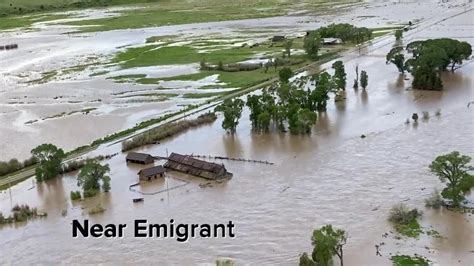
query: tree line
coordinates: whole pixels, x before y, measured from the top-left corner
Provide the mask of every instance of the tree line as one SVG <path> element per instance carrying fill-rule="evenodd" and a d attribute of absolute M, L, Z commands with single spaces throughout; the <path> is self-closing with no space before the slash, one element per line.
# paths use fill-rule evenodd
<path fill-rule="evenodd" d="M 353 25 L 345 23 L 338 24 L 332 24 L 328 26 L 319 28 L 317 30 L 309 31 L 306 36 L 304 40 L 304 49 L 309 58 L 316 60 L 319 56 L 319 51 L 324 38 L 339 38 L 344 42 L 348 42 L 356 44 L 359 44 L 369 40 L 372 38 L 372 30 L 364 27 L 357 27 Z"/>
<path fill-rule="evenodd" d="M 215 108 L 215 111 L 223 113 L 224 117 L 221 127 L 231 134 L 235 133 L 241 117 L 243 109 L 246 105 L 250 112 L 249 118 L 251 122 L 253 130 L 257 132 L 266 132 L 273 128 L 280 132 L 289 132 L 293 134 L 307 134 L 311 133 L 312 126 L 316 123 L 318 112 L 325 112 L 327 107 L 327 102 L 330 98 L 331 93 L 338 95 L 345 90 L 347 84 L 345 68 L 342 61 L 335 61 L 332 66 L 334 73 L 332 76 L 328 73 L 324 71 L 312 76 L 306 76 L 290 81 L 294 74 L 290 68 L 282 68 L 279 73 L 280 81 L 277 85 L 263 89 L 261 94 L 248 95 L 246 101 L 240 98 L 234 99 L 227 99 L 221 104 Z M 361 84 L 364 89 L 368 86 L 368 76 L 366 72 L 362 70 L 361 77 Z"/>
<path fill-rule="evenodd" d="M 444 87 L 440 77 L 440 71 L 446 71 L 449 69 L 453 72 L 462 65 L 463 61 L 468 59 L 472 53 L 472 48 L 469 43 L 447 38 L 442 38 L 438 39 L 432 39 L 420 41 L 415 41 L 408 44 L 405 48 L 400 46 L 392 48 L 386 56 L 386 62 L 394 64 L 402 75 L 407 71 L 413 75 L 412 85 L 414 89 L 436 90 L 440 90 Z M 410 59 L 406 59 L 405 55 L 411 55 Z"/>
<path fill-rule="evenodd" d="M 11 159 L 8 161 L 0 161 L 0 177 L 3 176 L 10 174 L 27 167 L 34 165 L 36 162 L 34 157 L 30 157 L 22 162 L 15 158 Z"/>
<path fill-rule="evenodd" d="M 99 156 L 95 158 L 78 161 L 72 161 L 63 165 L 63 161 L 66 159 L 66 155 L 62 149 L 52 144 L 42 144 L 32 150 L 31 153 L 33 157 L 37 162 L 35 170 L 36 178 L 38 182 L 46 181 L 54 178 L 68 171 L 79 170 L 79 173 L 77 179 L 77 185 L 82 188 L 84 197 L 91 197 L 96 195 L 101 189 L 107 193 L 110 189 L 110 178 L 107 174 L 110 170 L 108 164 L 103 165 L 98 161 L 107 157 Z M 71 192 L 71 199 L 80 199 L 80 193 L 76 192 Z"/>

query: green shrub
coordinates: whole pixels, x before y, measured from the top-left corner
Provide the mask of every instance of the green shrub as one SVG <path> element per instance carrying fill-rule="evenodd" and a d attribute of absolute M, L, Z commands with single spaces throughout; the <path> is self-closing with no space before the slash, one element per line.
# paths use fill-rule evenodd
<path fill-rule="evenodd" d="M 431 193 L 431 195 L 426 199 L 425 200 L 425 206 L 429 208 L 439 209 L 440 207 L 444 205 L 444 202 L 438 190 L 436 190 Z"/>
<path fill-rule="evenodd" d="M 406 205 L 402 204 L 397 205 L 393 206 L 390 212 L 388 220 L 393 223 L 397 232 L 403 235 L 410 237 L 418 237 L 422 232 L 421 226 L 416 219 L 421 216 L 421 212 L 415 208 L 410 210 Z"/>
<path fill-rule="evenodd" d="M 429 264 L 429 260 L 425 258 L 418 255 L 413 256 L 403 255 L 397 255 L 391 257 L 394 266 L 415 266 L 413 265 L 420 266 L 428 266 Z"/>
<path fill-rule="evenodd" d="M 80 191 L 72 191 L 71 190 L 70 195 L 71 200 L 75 201 L 76 200 L 80 200 L 82 198 L 81 195 Z"/>
<path fill-rule="evenodd" d="M 420 212 L 415 208 L 410 210 L 405 204 L 398 204 L 394 206 L 393 206 L 390 212 L 389 217 L 389 221 L 396 224 L 407 224 L 421 216 L 421 212 Z"/>
<path fill-rule="evenodd" d="M 315 266 L 315 264 L 311 258 L 310 258 L 306 252 L 304 252 L 300 257 L 299 266 Z"/>

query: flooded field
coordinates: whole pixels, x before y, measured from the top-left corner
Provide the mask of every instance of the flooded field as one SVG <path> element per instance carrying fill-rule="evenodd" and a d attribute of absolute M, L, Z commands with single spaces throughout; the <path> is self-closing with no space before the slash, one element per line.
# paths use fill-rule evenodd
<path fill-rule="evenodd" d="M 190 183 L 169 192 L 145 196 L 129 190 L 129 185 L 137 182 L 137 172 L 143 167 L 126 164 L 122 153 L 107 161 L 111 169 L 111 192 L 77 203 L 70 202 L 69 192 L 77 189 L 76 173 L 38 185 L 31 178 L 0 194 L 0 211 L 7 214 L 14 203 L 27 203 L 49 213 L 47 218 L 0 228 L 0 264 L 45 264 L 64 263 L 111 264 L 166 263 L 171 265 L 212 264 L 219 258 L 230 258 L 240 265 L 296 265 L 302 252 L 311 250 L 311 234 L 314 229 L 329 223 L 349 233 L 344 259 L 347 265 L 391 265 L 390 256 L 398 254 L 421 254 L 437 265 L 474 265 L 474 215 L 444 211 L 435 211 L 424 208 L 424 201 L 434 189 L 442 187 L 437 177 L 429 172 L 428 165 L 438 155 L 455 150 L 473 157 L 474 106 L 467 104 L 473 100 L 474 66 L 470 60 L 454 73 L 444 73 L 444 91 L 416 91 L 411 89 L 411 75 L 400 76 L 394 66 L 385 64 L 385 56 L 395 43 L 391 34 L 359 50 L 346 52 L 342 55 L 349 81 L 353 80 L 356 65 L 368 72 L 370 79 L 367 90 L 346 90 L 346 102 L 336 103 L 331 99 L 327 112 L 320 114 L 311 136 L 295 136 L 275 133 L 253 134 L 246 108 L 234 137 L 221 129 L 222 117 L 211 125 L 201 127 L 139 150 L 157 156 L 164 156 L 169 152 L 257 159 L 274 163 L 270 165 L 220 160 L 234 176 L 225 183 L 215 183 L 172 172 L 167 179 L 139 186 L 140 191 L 152 192 L 182 184 L 172 177 L 183 179 Z M 52 69 L 56 62 L 60 67 L 71 66 L 75 58 L 89 54 L 109 54 L 122 45 L 140 45 L 147 37 L 174 33 L 200 35 L 215 33 L 234 35 L 243 30 L 279 29 L 284 32 L 302 31 L 332 22 L 349 22 L 359 25 L 383 26 L 414 20 L 421 21 L 414 30 L 405 33 L 403 43 L 430 38 L 447 37 L 474 43 L 472 5 L 442 6 L 433 1 L 392 4 L 376 1 L 339 16 L 317 17 L 301 16 L 177 26 L 99 33 L 75 38 L 43 31 L 1 37 L 29 46 L 38 61 L 36 66 L 19 54 L 1 55 L 0 72 L 3 76 L 0 98 L 0 158 L 26 157 L 33 146 L 49 141 L 68 149 L 178 107 L 181 103 L 196 102 L 178 97 L 158 103 L 136 104 L 120 102 L 112 93 L 146 89 L 150 86 L 124 83 L 119 85 L 103 77 L 76 78 L 36 85 L 19 85 L 16 75 Z M 191 239 L 184 244 L 172 239 L 135 239 L 130 229 L 122 240 L 71 238 L 71 220 L 85 218 L 97 223 L 133 223 L 134 219 L 145 218 L 154 223 L 167 223 L 171 218 L 180 223 L 235 223 L 236 239 Z M 420 223 L 424 229 L 434 228 L 443 238 L 437 238 L 424 234 L 418 239 L 404 238 L 398 239 L 387 219 L 389 209 L 400 201 L 424 211 Z M 90 107 L 98 108 L 89 114 L 77 114 L 26 125 L 26 121 L 55 114 Z M 120 152 L 119 144 L 105 144 L 87 156 Z M 405 125 L 405 119 L 424 111 L 430 112 L 430 120 Z M 42 58 L 39 52 L 48 38 L 58 50 L 56 54 Z M 101 202 L 107 210 L 102 215 L 90 216 L 86 211 Z M 14 97 L 18 101 L 36 101 L 30 104 L 8 104 Z M 375 244 L 385 243 L 381 249 L 382 256 L 376 256 Z M 186 89 L 178 84 L 170 93 L 181 93 Z M 131 199 L 144 196 L 144 203 L 134 204 Z M 159 75 L 160 70 L 149 69 L 151 75 Z M 193 72 L 193 66 L 187 65 L 182 67 Z M 320 68 L 330 68 L 332 60 Z M 56 61 L 64 55 L 64 62 Z M 82 103 L 69 103 L 72 99 Z"/>
<path fill-rule="evenodd" d="M 2 145 L 0 151 L 0 158 L 4 160 L 15 157 L 22 159 L 27 157 L 31 149 L 39 144 L 51 141 L 67 150 L 83 145 L 106 135 L 131 126 L 140 121 L 159 116 L 164 112 L 176 109 L 180 105 L 206 101 L 206 99 L 183 99 L 179 97 L 158 100 L 147 97 L 126 101 L 117 97 L 117 93 L 133 91 L 141 92 L 149 90 L 160 93 L 162 88 L 167 88 L 166 93 L 182 95 L 187 92 L 196 93 L 196 84 L 176 84 L 144 85 L 132 83 L 118 83 L 106 77 L 128 74 L 147 74 L 151 77 L 162 77 L 196 73 L 196 68 L 190 65 L 157 67 L 149 69 L 133 69 L 121 70 L 107 65 L 114 53 L 127 47 L 144 45 L 146 39 L 155 36 L 174 36 L 172 41 L 179 43 L 183 40 L 208 40 L 217 39 L 234 40 L 241 42 L 253 42 L 265 40 L 274 35 L 285 34 L 303 34 L 307 30 L 331 23 L 349 22 L 359 26 L 365 26 L 375 28 L 405 24 L 409 21 L 435 20 L 438 14 L 449 15 L 465 8 L 462 1 L 452 8 L 447 5 L 414 2 L 406 4 L 390 4 L 376 1 L 352 8 L 351 12 L 341 9 L 317 16 L 297 15 L 282 17 L 236 21 L 193 24 L 129 30 L 120 30 L 104 32 L 68 34 L 76 29 L 71 26 L 62 26 L 52 22 L 36 24 L 31 31 L 9 31 L 0 33 L 2 43 L 17 43 L 20 49 L 0 53 L 0 121 Z M 79 16 L 71 19 L 99 18 L 114 15 L 117 9 L 111 9 L 108 13 L 104 11 L 86 10 L 70 16 Z M 89 134 L 76 134 L 72 139 L 70 134 L 61 134 L 62 131 L 74 131 L 78 121 L 95 126 Z M 88 114 L 61 115 L 89 108 L 98 108 Z M 146 107 L 141 114 L 137 114 L 137 110 L 144 104 L 157 111 L 152 115 Z M 21 145 L 3 145 L 3 143 L 24 143 Z M 405 9 L 418 10 L 409 14 Z M 54 117 L 54 119 L 42 120 L 46 117 Z M 105 116 L 108 122 L 103 123 Z M 62 127 L 61 131 L 53 130 Z"/>

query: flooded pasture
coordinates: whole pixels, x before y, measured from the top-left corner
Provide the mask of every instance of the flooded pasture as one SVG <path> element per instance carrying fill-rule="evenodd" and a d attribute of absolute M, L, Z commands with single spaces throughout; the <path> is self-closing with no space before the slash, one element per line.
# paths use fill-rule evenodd
<path fill-rule="evenodd" d="M 440 4 L 433 1 L 413 1 L 401 4 L 393 3 L 389 4 L 385 1 L 374 1 L 349 9 L 340 9 L 316 16 L 298 13 L 290 16 L 258 19 L 166 26 L 161 27 L 90 33 L 70 33 L 76 31 L 74 27 L 61 25 L 62 20 L 33 25 L 33 31 L 9 31 L 0 33 L 0 41 L 7 43 L 17 43 L 21 49 L 0 53 L 0 136 L 2 140 L 0 152 L 0 159 L 16 158 L 23 159 L 29 156 L 29 151 L 37 145 L 54 139 L 54 143 L 68 150 L 88 143 L 103 136 L 134 125 L 137 121 L 129 118 L 130 123 L 124 123 L 123 117 L 132 116 L 143 101 L 125 102 L 113 95 L 125 91 L 160 90 L 170 85 L 169 93 L 186 93 L 182 90 L 195 89 L 203 84 L 177 84 L 145 85 L 130 83 L 119 83 L 107 78 L 116 75 L 140 73 L 156 77 L 195 73 L 196 69 L 189 65 L 167 66 L 163 69 L 154 68 L 137 70 L 131 69 L 126 72 L 107 65 L 112 54 L 127 47 L 144 46 L 147 38 L 155 36 L 175 36 L 174 42 L 179 43 L 191 40 L 231 40 L 234 44 L 263 41 L 276 34 L 295 35 L 331 23 L 349 22 L 358 26 L 381 27 L 405 24 L 410 20 L 414 21 L 433 20 L 440 14 L 448 16 L 466 7 L 463 1 L 458 1 L 456 6 L 448 9 L 448 4 Z M 48 130 L 66 123 L 73 126 L 63 127 L 63 131 L 75 131 L 76 120 L 96 125 L 91 134 L 76 134 L 72 139 L 56 130 Z M 120 9 L 114 8 L 107 10 L 87 10 L 71 14 L 72 19 L 98 18 L 115 15 Z M 42 117 L 55 116 L 73 110 L 89 108 L 96 108 L 100 107 L 89 115 L 62 116 L 42 122 Z M 159 111 L 153 116 L 142 115 L 145 119 L 156 117 L 166 110 L 161 110 L 162 102 L 149 102 L 145 105 Z M 189 99 L 177 98 L 168 99 L 167 106 L 189 104 Z M 100 111 L 104 109 L 120 109 L 116 115 Z M 102 123 L 102 116 L 112 117 L 106 123 Z M 25 143 L 21 145 L 3 145 L 3 143 Z M 206 99 L 194 99 L 194 102 L 202 102 Z M 39 123 L 27 123 L 37 119 Z M 406 12 L 407 8 L 414 12 Z M 96 75 L 110 71 L 104 75 Z"/>
<path fill-rule="evenodd" d="M 411 75 L 400 76 L 394 66 L 385 64 L 385 54 L 394 46 L 393 36 L 387 36 L 361 49 L 342 54 L 348 81 L 353 81 L 356 64 L 370 75 L 368 90 L 346 89 L 346 102 L 336 103 L 331 99 L 327 112 L 320 114 L 311 136 L 295 136 L 275 133 L 253 134 L 248 118 L 249 112 L 245 109 L 235 135 L 227 135 L 221 127 L 222 116 L 212 124 L 192 130 L 138 150 L 161 157 L 170 152 L 257 159 L 275 163 L 270 165 L 220 160 L 234 176 L 228 182 L 216 183 L 172 172 L 168 173 L 169 178 L 140 186 L 140 191 L 151 192 L 181 184 L 177 177 L 190 183 L 166 193 L 145 196 L 129 190 L 129 185 L 137 183 L 137 173 L 142 167 L 125 163 L 125 154 L 120 154 L 107 161 L 111 170 L 111 192 L 77 203 L 71 203 L 68 192 L 77 189 L 76 172 L 40 185 L 29 179 L 15 186 L 9 191 L 0 192 L 0 212 L 8 213 L 14 203 L 26 203 L 48 213 L 47 218 L 0 228 L 1 249 L 0 264 L 86 263 L 90 264 L 163 263 L 184 265 L 197 264 L 212 264 L 218 258 L 230 258 L 240 265 L 296 265 L 300 253 L 311 251 L 311 234 L 314 229 L 329 223 L 346 230 L 349 234 L 344 256 L 346 265 L 391 265 L 390 256 L 396 254 L 419 254 L 428 258 L 436 265 L 471 265 L 474 260 L 474 215 L 424 209 L 424 201 L 434 189 L 442 187 L 437 178 L 428 171 L 428 164 L 438 155 L 455 150 L 473 156 L 474 108 L 467 104 L 473 100 L 474 65 L 471 60 L 454 73 L 444 73 L 443 78 L 445 89 L 441 91 L 411 91 Z M 2 92 L 2 102 L 14 96 L 39 97 L 38 104 L 2 104 L 0 119 L 6 128 L 1 130 L 1 158 L 7 159 L 12 155 L 24 156 L 35 145 L 49 140 L 65 148 L 87 142 L 98 135 L 112 132 L 176 107 L 176 101 L 135 105 L 115 103 L 111 93 L 118 91 L 139 90 L 147 86 L 110 83 L 103 77 L 91 80 L 56 82 L 18 89 L 13 85 Z M 440 37 L 455 38 L 474 44 L 472 19 L 474 11 L 461 5 L 450 8 L 427 1 L 389 6 L 385 1 L 374 1 L 350 14 L 344 14 L 330 21 L 338 22 L 350 20 L 354 23 L 379 23 L 389 10 L 398 20 L 423 19 L 414 31 L 406 32 L 403 42 Z M 131 227 L 134 219 L 145 218 L 154 223 L 167 223 L 171 218 L 180 223 L 224 223 L 231 220 L 235 223 L 236 239 L 191 239 L 184 244 L 172 239 L 135 239 L 130 228 L 123 239 L 88 239 L 71 237 L 71 220 L 86 218 L 96 223 L 127 223 Z M 116 38 L 123 38 L 123 44 L 130 44 L 130 39 L 143 41 L 145 36 L 166 35 L 179 29 L 205 35 L 212 30 L 227 32 L 243 28 L 256 29 L 278 25 L 278 19 L 261 19 L 256 27 L 255 20 L 99 33 L 87 38 L 94 44 L 101 37 L 104 50 Z M 420 239 L 396 238 L 392 227 L 387 220 L 389 209 L 400 201 L 424 211 L 420 223 L 424 229 L 434 228 L 443 238 L 436 238 L 423 234 Z M 97 115 L 75 115 L 25 126 L 22 121 L 60 112 L 64 108 L 79 109 L 91 106 L 98 107 Z M 291 17 L 280 25 L 289 31 L 300 30 L 327 23 L 326 18 L 310 18 L 310 23 L 292 23 L 303 18 Z M 66 103 L 61 107 L 49 98 L 66 93 L 81 101 L 90 101 L 103 96 L 103 101 L 72 108 Z M 112 154 L 120 151 L 121 144 L 105 145 L 87 155 Z M 405 119 L 427 110 L 431 116 L 429 120 L 406 124 Z M 106 212 L 92 217 L 86 211 L 98 203 L 104 204 Z M 375 256 L 375 244 L 385 243 L 381 250 L 382 256 Z M 133 204 L 131 199 L 144 196 L 144 203 Z M 380 18 L 360 19 L 362 13 Z M 333 62 L 329 62 L 321 67 L 328 68 Z M 441 116 L 435 116 L 436 110 L 441 110 Z M 74 88 L 66 92 L 60 87 Z M 58 100 L 68 101 L 67 97 Z"/>

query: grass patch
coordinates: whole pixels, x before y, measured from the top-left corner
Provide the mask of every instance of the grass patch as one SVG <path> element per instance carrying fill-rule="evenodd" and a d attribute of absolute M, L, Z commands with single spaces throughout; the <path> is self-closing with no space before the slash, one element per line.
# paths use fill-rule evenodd
<path fill-rule="evenodd" d="M 151 66 L 185 64 L 195 63 L 203 61 L 213 64 L 218 64 L 219 62 L 228 63 L 232 63 L 245 60 L 250 58 L 262 49 L 253 49 L 248 47 L 236 48 L 229 48 L 211 51 L 211 52 L 200 53 L 198 49 L 188 46 L 167 46 L 149 45 L 142 47 L 130 48 L 123 52 L 118 53 L 112 62 L 117 63 L 124 68 L 142 67 Z"/>
<path fill-rule="evenodd" d="M 396 231 L 401 234 L 405 236 L 414 238 L 418 238 L 421 233 L 423 233 L 423 230 L 422 230 L 420 225 L 416 219 L 413 220 L 406 224 L 396 224 L 395 227 Z"/>
<path fill-rule="evenodd" d="M 28 27 L 37 22 L 43 22 L 56 20 L 65 18 L 69 17 L 67 15 L 49 14 L 45 14 L 41 16 L 16 16 L 2 17 L 1 14 L 1 7 L 0 9 L 0 30 L 6 30 L 18 28 Z M 5 1 L 8 2 L 10 1 Z"/>
<path fill-rule="evenodd" d="M 395 228 L 397 232 L 408 237 L 412 237 L 417 238 L 423 231 L 420 225 L 417 220 L 421 215 L 421 211 L 420 213 L 416 208 L 410 210 L 406 205 L 402 204 L 394 205 L 390 211 L 388 220 L 393 223 Z"/>
<path fill-rule="evenodd" d="M 29 84 L 42 84 L 46 83 L 50 81 L 55 77 L 57 76 L 58 72 L 59 71 L 54 70 L 52 71 L 44 72 L 42 73 L 42 77 L 38 79 L 26 82 Z"/>
<path fill-rule="evenodd" d="M 151 78 L 139 79 L 135 82 L 142 84 L 157 84 L 161 81 L 197 81 L 212 75 L 219 75 L 219 81 L 226 84 L 221 85 L 217 85 L 205 86 L 205 89 L 216 88 L 240 88 L 249 87 L 268 80 L 276 76 L 276 73 L 270 70 L 266 73 L 260 69 L 259 70 L 249 71 L 232 72 L 218 71 L 202 71 L 198 73 L 186 75 L 177 76 L 168 78 Z"/>
<path fill-rule="evenodd" d="M 131 74 L 127 75 L 122 75 L 106 78 L 109 79 L 117 80 L 128 79 L 137 79 L 144 78 L 148 75 L 144 74 Z"/>
<path fill-rule="evenodd" d="M 429 260 L 424 257 L 417 255 L 412 256 L 404 255 L 395 255 L 397 256 L 392 256 L 391 259 L 393 263 L 394 266 L 428 266 L 429 264 Z"/>

